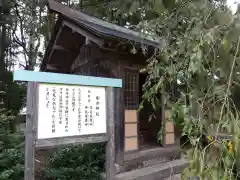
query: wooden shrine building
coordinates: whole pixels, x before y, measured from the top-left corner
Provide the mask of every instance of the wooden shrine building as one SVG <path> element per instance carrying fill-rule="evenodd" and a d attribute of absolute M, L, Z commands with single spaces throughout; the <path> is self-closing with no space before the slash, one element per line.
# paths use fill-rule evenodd
<path fill-rule="evenodd" d="M 145 105 L 143 110 L 139 114 L 137 110 L 142 96 L 142 87 L 146 78 L 146 74 L 140 73 L 140 70 L 146 66 L 147 60 L 153 54 L 155 49 L 162 45 L 162 41 L 149 38 L 143 38 L 140 33 L 131 30 L 87 15 L 79 11 L 70 8 L 56 1 L 48 0 L 49 10 L 58 15 L 56 23 L 53 29 L 50 41 L 47 47 L 43 61 L 41 65 L 41 71 L 84 75 L 113 78 L 119 78 L 123 80 L 123 88 L 117 91 L 117 98 L 121 103 L 116 105 L 118 110 L 116 114 L 115 124 L 116 138 L 116 165 L 119 172 L 127 171 L 146 166 L 146 162 L 153 159 L 160 161 L 165 158 L 170 161 L 174 158 L 179 147 L 179 142 L 175 139 L 174 126 L 170 123 L 166 123 L 165 134 L 163 144 L 157 143 L 157 135 L 164 119 L 164 108 L 161 108 L 156 114 L 156 118 L 149 122 L 149 116 L 152 112 L 151 106 Z M 147 50 L 147 55 L 141 50 L 143 45 Z"/>

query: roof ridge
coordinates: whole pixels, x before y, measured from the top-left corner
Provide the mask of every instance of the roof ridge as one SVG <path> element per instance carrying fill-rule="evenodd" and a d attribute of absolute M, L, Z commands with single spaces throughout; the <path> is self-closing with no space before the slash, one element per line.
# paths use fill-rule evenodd
<path fill-rule="evenodd" d="M 79 10 L 72 8 L 69 7 L 54 0 L 48 0 L 48 3 L 49 7 L 51 10 L 63 15 L 76 21 L 81 21 L 84 25 L 89 27 L 90 28 L 91 28 L 90 24 L 101 27 L 101 28 L 110 29 L 119 33 L 122 33 L 126 35 L 130 35 L 134 37 L 134 39 L 139 39 L 136 41 L 149 41 L 150 44 L 156 44 L 153 46 L 157 46 L 159 43 L 160 37 L 159 40 L 154 39 L 148 36 L 144 36 L 145 34 L 139 31 L 134 30 L 126 28 L 126 27 L 115 24 L 87 14 Z"/>

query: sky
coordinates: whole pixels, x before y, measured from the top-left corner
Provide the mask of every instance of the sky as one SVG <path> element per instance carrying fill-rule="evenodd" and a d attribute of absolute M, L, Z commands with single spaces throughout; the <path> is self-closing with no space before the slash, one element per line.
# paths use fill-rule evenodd
<path fill-rule="evenodd" d="M 232 9 L 233 13 L 235 13 L 237 9 L 237 4 L 240 3 L 240 0 L 227 0 L 227 2 L 228 6 Z"/>

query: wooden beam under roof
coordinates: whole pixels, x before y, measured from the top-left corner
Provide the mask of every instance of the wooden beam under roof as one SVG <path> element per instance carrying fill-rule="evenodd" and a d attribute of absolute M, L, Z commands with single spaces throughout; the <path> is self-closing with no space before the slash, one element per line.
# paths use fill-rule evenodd
<path fill-rule="evenodd" d="M 63 22 L 64 25 L 69 27 L 70 28 L 74 31 L 82 35 L 87 39 L 92 41 L 98 45 L 100 47 L 102 47 L 104 45 L 104 41 L 103 38 L 101 38 L 87 31 L 86 31 L 83 29 L 77 26 L 72 23 L 69 22 L 65 20 Z"/>
<path fill-rule="evenodd" d="M 86 43 L 88 44 L 85 44 L 80 48 L 79 53 L 72 65 L 72 68 L 70 69 L 73 69 L 77 67 L 85 64 L 96 59 L 100 59 L 103 58 L 103 55 L 100 49 L 100 47 L 94 46 L 96 45 L 92 43 L 88 41 Z"/>
<path fill-rule="evenodd" d="M 68 52 L 72 52 L 71 51 L 63 47 L 64 46 L 54 44 L 53 47 L 54 50 L 59 50 Z"/>
<path fill-rule="evenodd" d="M 51 36 L 46 49 L 45 52 L 44 57 L 41 64 L 40 69 L 40 71 L 44 71 L 47 63 L 48 63 L 49 58 L 49 54 L 51 53 L 55 40 L 59 30 L 59 28 L 62 24 L 61 19 L 58 18 L 53 29 L 52 30 Z"/>
<path fill-rule="evenodd" d="M 61 20 L 58 20 L 55 26 L 56 29 L 57 27 L 57 31 L 54 37 L 51 37 L 51 39 L 49 43 L 46 51 L 44 57 L 42 64 L 40 69 L 42 70 L 46 69 L 47 71 L 47 65 L 48 65 L 53 53 L 54 49 L 57 48 L 56 45 L 56 41 L 57 41 L 59 37 L 62 32 L 63 28 L 63 24 L 59 21 Z M 51 42 L 52 40 L 52 44 Z"/>
<path fill-rule="evenodd" d="M 78 53 L 78 48 L 82 45 L 80 44 L 84 43 L 87 38 L 81 34 L 77 32 L 74 35 L 74 31 L 69 24 L 64 24 L 62 20 L 59 21 L 62 22 L 58 24 L 58 27 L 54 37 L 52 40 L 51 44 L 48 45 L 48 53 L 45 53 L 44 61 L 45 65 L 44 64 L 46 71 L 46 65 L 49 64 L 59 64 L 62 68 L 70 70 L 70 67 L 76 57 Z M 66 68 L 63 68 L 65 64 Z"/>
<path fill-rule="evenodd" d="M 60 70 L 58 67 L 53 65 L 47 64 L 46 67 L 47 70 Z"/>

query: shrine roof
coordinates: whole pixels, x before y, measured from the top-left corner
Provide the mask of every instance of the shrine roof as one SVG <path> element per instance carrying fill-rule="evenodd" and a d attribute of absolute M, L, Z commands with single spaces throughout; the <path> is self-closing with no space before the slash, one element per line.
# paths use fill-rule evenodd
<path fill-rule="evenodd" d="M 95 33 L 100 36 L 104 36 L 107 37 L 124 39 L 140 43 L 142 43 L 149 46 L 157 47 L 161 44 L 161 39 L 154 38 L 149 36 L 148 37 L 139 32 L 131 30 L 127 28 L 99 19 L 95 17 L 90 16 L 78 10 L 74 9 L 55 1 L 56 0 L 48 0 L 48 5 L 50 10 L 67 18 L 73 21 L 79 26 Z"/>
<path fill-rule="evenodd" d="M 139 32 L 135 31 L 129 29 L 88 15 L 75 9 L 69 7 L 58 2 L 54 0 L 48 0 L 48 5 L 50 12 L 54 12 L 58 15 L 56 22 L 53 27 L 50 39 L 49 39 L 41 65 L 40 70 L 43 71 L 48 71 L 49 68 L 51 71 L 69 73 L 72 65 L 75 60 L 78 56 L 81 48 L 86 45 L 88 41 L 92 42 L 97 45 L 100 49 L 108 51 L 116 51 L 120 54 L 122 50 L 125 53 L 131 54 L 130 50 L 136 47 L 137 53 L 142 55 L 142 44 L 148 51 L 149 56 L 154 53 L 155 48 L 162 47 L 164 44 L 162 39 L 155 39 L 152 37 L 146 36 Z M 145 56 L 144 59 L 148 59 Z"/>

